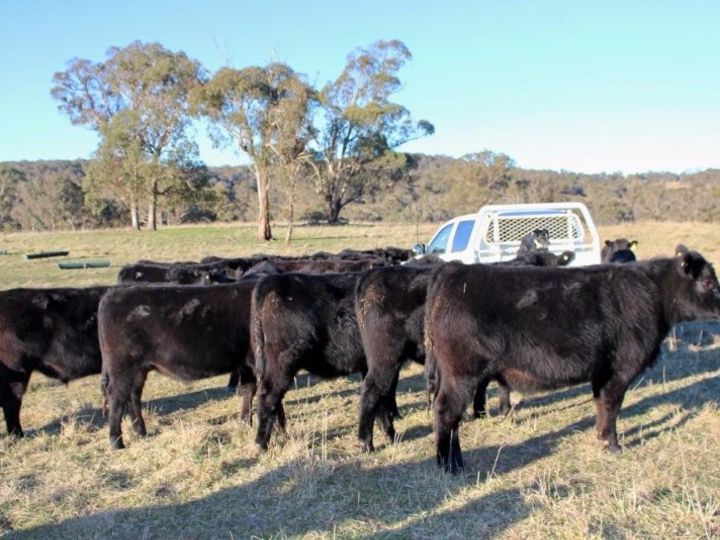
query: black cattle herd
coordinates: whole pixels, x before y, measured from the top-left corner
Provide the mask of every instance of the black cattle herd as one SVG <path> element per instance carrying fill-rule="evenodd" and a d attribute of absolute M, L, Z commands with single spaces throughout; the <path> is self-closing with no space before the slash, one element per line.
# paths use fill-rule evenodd
<path fill-rule="evenodd" d="M 253 399 L 257 393 L 257 445 L 266 450 L 276 422 L 279 430 L 287 429 L 283 399 L 300 369 L 325 378 L 358 373 L 363 376 L 357 436 L 364 451 L 374 451 L 373 428 L 376 419 L 389 441 L 395 442 L 394 420 L 398 415 L 395 393 L 401 367 L 408 359 L 425 365 L 428 393 L 432 406 L 438 465 L 454 474 L 463 469 L 458 427 L 468 403 L 472 400 L 474 417 L 485 414 L 485 393 L 490 380 L 498 383 L 501 415 L 510 410 L 510 391 L 548 390 L 590 381 L 597 411 L 596 430 L 611 452 L 619 451 L 615 422 L 625 393 L 632 380 L 654 361 L 671 326 L 681 321 L 720 319 L 720 294 L 714 268 L 699 254 L 678 245 L 675 256 L 635 262 L 634 242 L 623 239 L 605 243 L 600 266 L 562 268 L 573 260 L 574 253 L 551 254 L 548 231 L 539 229 L 524 238 L 516 259 L 505 263 L 465 265 L 433 258 L 411 259 L 411 252 L 396 248 L 316 254 L 305 257 L 256 256 L 233 258 L 208 257 L 200 262 L 162 263 L 143 261 L 121 268 L 117 287 L 0 290 L 0 396 L 8 433 L 21 438 L 20 406 L 31 375 L 35 370 L 64 382 L 98 373 L 107 409 L 110 441 L 113 448 L 124 448 L 120 423 L 126 411 L 137 434 L 147 434 L 140 404 L 147 373 L 154 370 L 185 381 L 227 374 L 241 399 L 241 419 L 251 421 Z"/>

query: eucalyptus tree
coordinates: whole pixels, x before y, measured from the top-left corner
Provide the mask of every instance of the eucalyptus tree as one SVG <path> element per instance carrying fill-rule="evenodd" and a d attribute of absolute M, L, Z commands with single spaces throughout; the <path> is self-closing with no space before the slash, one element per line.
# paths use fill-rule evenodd
<path fill-rule="evenodd" d="M 288 225 L 285 242 L 290 243 L 293 234 L 295 197 L 297 181 L 308 167 L 313 154 L 308 150 L 308 143 L 314 136 L 313 113 L 316 103 L 314 90 L 299 77 L 295 77 L 288 80 L 285 86 L 285 96 L 270 113 L 270 123 L 272 130 L 271 140 L 268 144 L 274 156 L 272 168 L 279 183 L 284 189 L 286 197 Z"/>
<path fill-rule="evenodd" d="M 140 139 L 127 129 L 111 129 L 121 124 L 122 115 L 119 113 L 112 125 L 107 126 L 93 159 L 88 164 L 85 170 L 85 178 L 86 202 L 92 207 L 97 207 L 100 202 L 106 199 L 118 200 L 127 208 L 130 214 L 131 227 L 137 231 L 140 227 L 139 205 L 143 200 L 143 193 L 146 171 L 146 163 Z"/>
<path fill-rule="evenodd" d="M 402 88 L 398 72 L 412 57 L 407 47 L 399 40 L 376 42 L 366 48 L 359 48 L 348 54 L 346 66 L 336 80 L 325 85 L 319 93 L 319 103 L 313 147 L 315 155 L 313 162 L 317 194 L 322 196 L 326 205 L 329 223 L 337 223 L 341 210 L 348 204 L 362 201 L 367 194 L 380 189 L 389 172 L 393 174 L 405 159 L 394 152 L 403 143 L 434 133 L 434 125 L 424 120 L 415 123 L 406 108 L 389 99 Z"/>
<path fill-rule="evenodd" d="M 143 188 L 148 198 L 148 228 L 156 229 L 158 199 L 169 187 L 163 187 L 163 179 L 167 180 L 166 167 L 183 153 L 182 160 L 196 159 L 197 147 L 188 139 L 187 131 L 190 121 L 188 112 L 190 95 L 194 88 L 206 80 L 205 71 L 197 61 L 191 59 L 183 52 L 173 52 L 156 43 L 144 43 L 137 41 L 123 48 L 113 47 L 107 51 L 107 60 L 97 63 L 85 59 L 74 59 L 69 62 L 67 69 L 54 75 L 51 93 L 59 102 L 59 109 L 67 115 L 73 124 L 85 126 L 98 132 L 102 140 L 101 145 L 114 147 L 116 156 L 121 158 L 129 142 L 139 149 L 142 165 Z"/>
<path fill-rule="evenodd" d="M 270 202 L 271 176 L 279 159 L 286 164 L 298 162 L 303 158 L 305 149 L 306 111 L 311 92 L 300 76 L 287 65 L 280 63 L 272 63 L 263 67 L 253 66 L 242 69 L 221 68 L 208 83 L 199 88 L 195 95 L 195 112 L 210 119 L 210 134 L 215 144 L 219 146 L 234 144 L 251 159 L 257 185 L 258 207 L 258 239 L 269 240 L 273 237 L 270 224 Z"/>

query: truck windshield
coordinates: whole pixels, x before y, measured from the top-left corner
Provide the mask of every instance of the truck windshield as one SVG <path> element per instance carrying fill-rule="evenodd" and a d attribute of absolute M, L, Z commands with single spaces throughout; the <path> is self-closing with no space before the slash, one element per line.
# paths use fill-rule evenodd
<path fill-rule="evenodd" d="M 446 250 L 450 234 L 454 223 L 450 223 L 441 229 L 436 235 L 429 245 L 427 251 L 428 254 L 441 254 L 446 252 Z"/>

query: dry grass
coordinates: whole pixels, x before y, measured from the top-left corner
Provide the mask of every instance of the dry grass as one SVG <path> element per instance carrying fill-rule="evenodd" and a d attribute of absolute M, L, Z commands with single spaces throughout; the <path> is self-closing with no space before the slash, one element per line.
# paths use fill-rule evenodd
<path fill-rule="evenodd" d="M 184 385 L 152 373 L 144 393 L 150 437 L 141 441 L 127 429 L 127 450 L 111 452 L 99 407 L 98 377 L 92 377 L 64 386 L 38 375 L 34 377 L 23 408 L 23 422 L 30 436 L 18 443 L 0 434 L 0 532 L 13 537 L 62 538 L 168 538 L 398 537 L 613 538 L 720 537 L 720 462 L 717 458 L 717 442 L 720 437 L 720 342 L 716 328 L 695 325 L 677 329 L 654 368 L 641 376 L 627 396 L 619 424 L 625 451 L 619 457 L 603 453 L 593 434 L 594 411 L 587 386 L 529 396 L 513 395 L 520 402 L 510 417 L 465 422 L 461 427 L 468 474 L 455 479 L 437 472 L 421 368 L 409 365 L 403 372 L 398 399 L 403 418 L 397 422 L 401 443 L 381 446 L 373 455 L 360 454 L 355 442 L 358 378 L 323 381 L 302 374 L 286 399 L 289 431 L 284 441 L 274 437 L 269 453 L 260 456 L 253 445 L 253 429 L 239 423 L 237 400 L 225 391 L 226 376 Z M 0 258 L 2 287 L 110 283 L 121 263 L 139 258 L 194 259 L 212 253 L 231 255 L 263 251 L 294 253 L 414 242 L 414 226 L 300 227 L 297 245 L 255 243 L 252 226 L 182 227 L 153 234 L 116 232 L 9 235 L 0 246 L 14 254 Z M 603 237 L 626 236 L 640 240 L 640 256 L 667 254 L 681 241 L 720 262 L 720 245 L 710 226 L 697 224 L 642 224 L 601 230 Z M 17 253 L 66 247 L 73 256 L 109 257 L 115 266 L 109 270 L 59 271 L 51 261 L 24 262 Z M 421 239 L 427 240 L 435 226 L 421 226 Z"/>

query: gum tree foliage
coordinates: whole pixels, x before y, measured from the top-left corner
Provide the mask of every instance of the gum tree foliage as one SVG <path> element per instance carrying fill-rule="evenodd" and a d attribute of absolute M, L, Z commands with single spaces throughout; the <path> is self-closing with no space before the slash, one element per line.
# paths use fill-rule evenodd
<path fill-rule="evenodd" d="M 308 126 L 305 117 L 312 91 L 289 66 L 281 63 L 272 63 L 262 67 L 252 66 L 240 70 L 228 67 L 220 69 L 211 79 L 196 92 L 194 101 L 196 113 L 211 120 L 210 133 L 215 144 L 219 146 L 234 144 L 252 160 L 257 188 L 258 204 L 258 239 L 270 240 L 272 236 L 270 221 L 270 195 L 272 175 L 280 170 L 274 165 L 283 164 L 280 168 L 292 171 L 296 163 L 304 157 Z M 286 171 L 281 173 L 291 179 L 295 178 L 295 173 L 291 174 Z"/>
<path fill-rule="evenodd" d="M 189 96 L 193 89 L 207 78 L 199 62 L 189 59 L 185 53 L 169 51 L 157 43 L 144 43 L 137 41 L 123 48 L 113 47 L 108 50 L 106 61 L 97 63 L 84 59 L 71 59 L 66 70 L 55 74 L 51 93 L 59 103 L 59 109 L 68 116 L 73 124 L 85 126 L 98 132 L 101 140 L 97 158 L 106 160 L 101 168 L 108 172 L 107 182 L 115 185 L 120 178 L 130 178 L 132 185 L 126 189 L 133 225 L 138 226 L 137 216 L 140 193 L 135 181 L 140 183 L 148 204 L 148 228 L 156 230 L 158 198 L 169 193 L 178 179 L 168 174 L 178 163 L 197 162 L 197 146 L 187 137 Z M 140 164 L 136 171 L 139 176 L 125 174 L 133 166 Z M 95 176 L 94 186 L 99 188 L 101 177 Z M 119 169 L 113 172 L 106 169 L 112 165 L 119 165 Z M 125 159 L 133 160 L 133 164 L 123 164 Z"/>
<path fill-rule="evenodd" d="M 414 123 L 408 110 L 389 99 L 402 88 L 398 73 L 411 57 L 411 53 L 401 41 L 376 41 L 367 48 L 359 48 L 348 54 L 346 66 L 336 80 L 325 85 L 318 95 L 319 104 L 316 122 L 316 135 L 313 142 L 316 191 L 324 199 L 330 224 L 338 222 L 342 209 L 349 204 L 362 201 L 365 196 L 381 190 L 404 164 L 404 157 L 396 154 L 394 150 L 406 142 L 434 133 L 434 126 L 425 120 Z"/>

